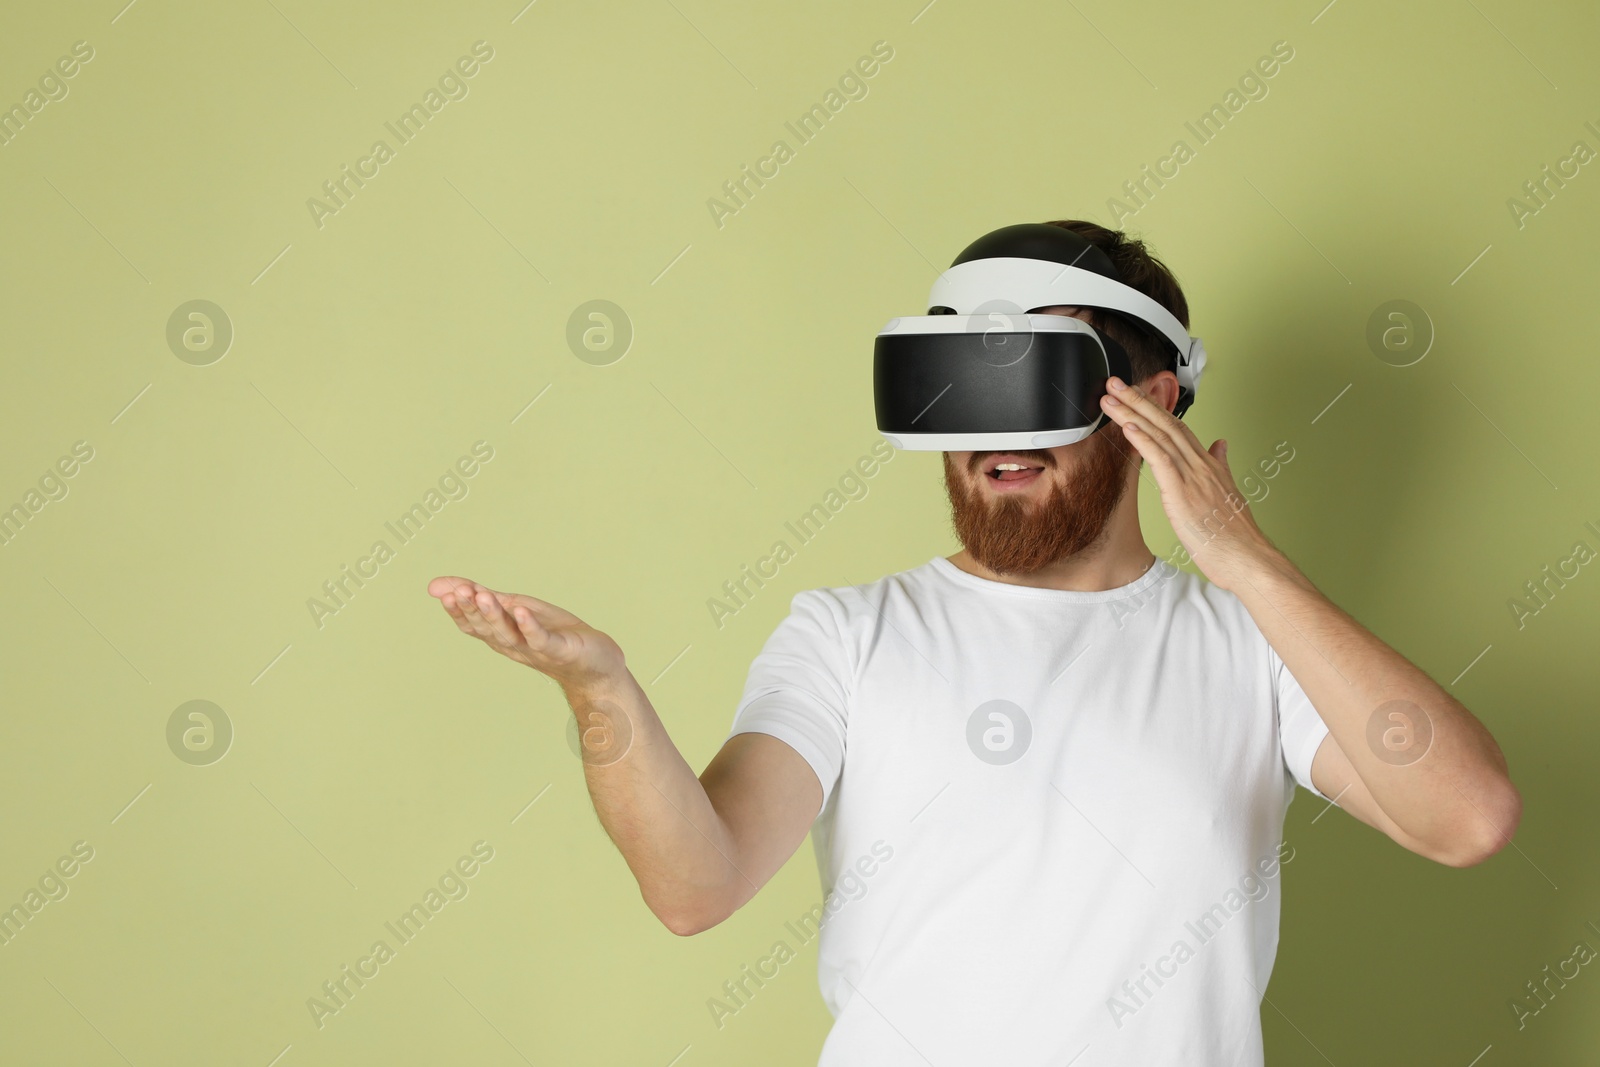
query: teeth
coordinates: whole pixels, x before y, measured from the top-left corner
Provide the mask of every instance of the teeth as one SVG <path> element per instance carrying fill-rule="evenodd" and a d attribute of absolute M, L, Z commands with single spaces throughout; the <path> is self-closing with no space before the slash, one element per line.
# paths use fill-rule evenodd
<path fill-rule="evenodd" d="M 1004 463 L 996 466 L 995 470 L 1002 470 L 1017 471 L 1030 469 L 1021 464 L 1009 463 Z"/>

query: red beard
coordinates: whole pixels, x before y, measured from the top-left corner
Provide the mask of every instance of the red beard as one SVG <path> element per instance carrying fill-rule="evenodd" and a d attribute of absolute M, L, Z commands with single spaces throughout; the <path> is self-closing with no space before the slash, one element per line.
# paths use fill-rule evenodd
<path fill-rule="evenodd" d="M 1112 513 L 1127 489 L 1127 469 L 1139 459 L 1136 451 L 1121 438 L 1120 427 L 1111 423 L 1068 448 L 1069 478 L 1052 486 L 1048 496 L 1036 503 L 1023 499 L 1021 493 L 996 497 L 971 480 L 989 477 L 980 471 L 980 462 L 994 451 L 972 453 L 966 474 L 957 470 L 949 452 L 944 455 L 945 477 L 955 533 L 974 560 L 998 575 L 1027 575 L 1086 551 L 1102 539 Z M 1058 463 L 1055 453 L 1043 450 L 1017 450 L 1016 454 L 1044 463 L 1047 477 Z"/>

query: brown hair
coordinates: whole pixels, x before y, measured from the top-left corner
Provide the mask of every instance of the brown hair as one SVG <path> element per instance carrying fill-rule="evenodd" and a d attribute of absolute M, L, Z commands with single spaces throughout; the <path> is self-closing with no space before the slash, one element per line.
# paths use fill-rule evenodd
<path fill-rule="evenodd" d="M 1181 288 L 1170 270 L 1147 250 L 1143 241 L 1084 220 L 1050 220 L 1047 224 L 1070 230 L 1101 249 L 1110 259 L 1122 282 L 1150 297 L 1171 312 L 1187 330 L 1189 324 L 1188 304 Z M 1141 381 L 1163 370 L 1175 371 L 1175 356 L 1169 344 L 1121 313 L 1097 308 L 1087 308 L 1090 324 L 1108 334 L 1127 350 L 1135 381 Z"/>

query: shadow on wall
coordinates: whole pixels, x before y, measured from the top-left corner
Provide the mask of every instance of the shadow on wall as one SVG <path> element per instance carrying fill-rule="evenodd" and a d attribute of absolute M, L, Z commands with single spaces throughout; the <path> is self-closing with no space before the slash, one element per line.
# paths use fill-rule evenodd
<path fill-rule="evenodd" d="M 1288 439 L 1298 451 L 1295 466 L 1257 516 L 1264 529 L 1334 601 L 1425 669 L 1491 727 L 1524 798 L 1524 818 L 1514 842 L 1481 866 L 1457 870 L 1427 861 L 1302 791 L 1284 829 L 1302 860 L 1286 876 L 1279 962 L 1262 1013 L 1269 1064 L 1476 1062 L 1563 1064 L 1592 1063 L 1592 1013 L 1600 982 L 1581 961 L 1600 952 L 1600 872 L 1583 813 L 1597 809 L 1593 770 L 1579 755 L 1596 750 L 1592 695 L 1600 683 L 1580 637 L 1595 632 L 1595 598 L 1573 590 L 1537 623 L 1546 629 L 1533 641 L 1519 634 L 1505 606 L 1541 563 L 1565 556 L 1581 529 L 1585 503 L 1565 448 L 1548 443 L 1573 432 L 1543 427 L 1544 445 L 1517 440 L 1546 463 L 1537 473 L 1470 403 L 1510 413 L 1522 435 L 1541 423 L 1508 397 L 1516 371 L 1494 367 L 1508 337 L 1538 346 L 1540 325 L 1524 318 L 1513 336 L 1494 308 L 1515 301 L 1486 260 L 1452 287 L 1451 279 L 1494 234 L 1389 234 L 1358 263 L 1338 263 L 1352 284 L 1288 229 L 1263 255 L 1286 263 L 1282 284 L 1259 301 L 1260 316 L 1239 331 L 1241 353 L 1218 352 L 1250 369 L 1230 375 L 1228 409 L 1247 413 L 1264 441 Z M 1439 335 L 1426 359 L 1409 367 L 1373 354 L 1364 335 L 1371 310 L 1395 297 L 1421 304 Z M 1546 320 L 1543 351 L 1571 352 L 1558 317 Z M 1495 650 L 1456 686 L 1451 676 L 1491 643 Z M 1324 205 L 1324 217 L 1358 217 L 1351 203 Z M 1460 263 L 1443 265 L 1440 250 L 1470 246 Z M 1201 439 L 1235 435 L 1213 422 Z M 1521 282 L 1534 295 L 1542 281 L 1535 275 Z M 1600 501 L 1590 500 L 1587 517 L 1600 519 Z M 1328 230 L 1296 217 L 1315 236 Z"/>

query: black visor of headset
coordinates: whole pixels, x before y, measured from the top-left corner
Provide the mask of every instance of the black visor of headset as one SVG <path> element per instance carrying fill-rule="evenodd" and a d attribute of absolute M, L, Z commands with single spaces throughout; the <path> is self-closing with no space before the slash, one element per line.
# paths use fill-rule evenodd
<path fill-rule="evenodd" d="M 1054 447 L 1083 440 L 1107 421 L 1099 408 L 1108 375 L 1134 381 L 1129 356 L 1116 340 L 1076 317 L 1041 313 L 1046 307 L 1073 306 L 1108 312 L 1172 347 L 1181 391 L 1174 413 L 1180 416 L 1192 403 L 1205 358 L 1204 347 L 1162 305 L 1118 280 L 1114 266 L 1100 249 L 1070 230 L 1046 224 L 1024 224 L 995 231 L 969 246 L 932 287 L 929 314 L 892 319 L 877 336 L 874 359 L 874 399 L 878 429 L 894 447 L 907 450 L 978 451 Z"/>

